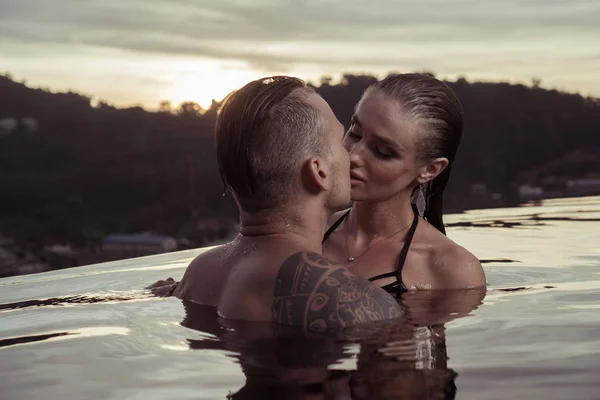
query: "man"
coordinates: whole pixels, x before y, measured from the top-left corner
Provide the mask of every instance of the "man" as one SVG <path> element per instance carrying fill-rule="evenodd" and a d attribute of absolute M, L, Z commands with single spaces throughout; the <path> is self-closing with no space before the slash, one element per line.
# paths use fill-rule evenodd
<path fill-rule="evenodd" d="M 385 291 L 321 256 L 321 243 L 327 219 L 331 213 L 346 207 L 350 203 L 349 156 L 342 143 L 344 130 L 326 102 L 302 81 L 295 78 L 279 76 L 252 81 L 227 97 L 218 114 L 215 132 L 218 163 L 223 180 L 232 193 L 240 212 L 240 233 L 233 241 L 200 254 L 189 266 L 173 294 L 179 298 L 217 307 L 220 315 L 226 318 L 300 325 L 311 331 L 351 326 L 364 322 L 394 318 L 401 315 L 397 302 Z"/>

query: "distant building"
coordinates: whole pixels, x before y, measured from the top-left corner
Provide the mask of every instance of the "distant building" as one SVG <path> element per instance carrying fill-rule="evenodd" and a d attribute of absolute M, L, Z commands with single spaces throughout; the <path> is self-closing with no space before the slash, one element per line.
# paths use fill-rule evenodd
<path fill-rule="evenodd" d="M 38 123 L 37 119 L 33 118 L 24 118 L 21 120 L 21 124 L 26 132 L 27 133 L 36 133 L 38 130 Z"/>
<path fill-rule="evenodd" d="M 481 183 L 471 184 L 471 194 L 472 196 L 483 197 L 487 196 L 487 192 L 488 190 L 486 185 Z"/>
<path fill-rule="evenodd" d="M 55 244 L 50 246 L 46 246 L 45 249 L 46 251 L 51 253 L 63 255 L 70 255 L 74 254 L 74 251 L 71 245 L 67 244 Z"/>
<path fill-rule="evenodd" d="M 518 191 L 520 201 L 523 202 L 542 199 L 544 195 L 544 191 L 542 187 L 528 184 L 520 185 Z"/>
<path fill-rule="evenodd" d="M 19 124 L 17 119 L 11 118 L 4 118 L 0 119 L 0 136 L 3 136 L 8 135 L 12 133 L 17 129 Z"/>
<path fill-rule="evenodd" d="M 102 246 L 102 252 L 117 252 L 123 254 L 123 258 L 170 252 L 177 249 L 177 242 L 174 238 L 150 233 L 139 233 L 137 234 L 111 234 L 105 237 Z"/>
<path fill-rule="evenodd" d="M 0 278 L 10 276 L 27 274 L 44 272 L 52 269 L 51 266 L 46 263 L 41 261 L 32 254 L 17 247 L 12 239 L 0 234 Z"/>
<path fill-rule="evenodd" d="M 586 179 L 569 180 L 566 185 L 565 192 L 567 196 L 572 196 L 576 197 L 583 196 L 596 195 L 600 194 L 600 178 L 589 178 Z"/>
<path fill-rule="evenodd" d="M 11 134 L 22 133 L 36 133 L 38 130 L 38 123 L 37 119 L 29 117 L 29 118 L 16 119 L 14 118 L 4 118 L 0 119 L 0 136 L 7 136 Z"/>

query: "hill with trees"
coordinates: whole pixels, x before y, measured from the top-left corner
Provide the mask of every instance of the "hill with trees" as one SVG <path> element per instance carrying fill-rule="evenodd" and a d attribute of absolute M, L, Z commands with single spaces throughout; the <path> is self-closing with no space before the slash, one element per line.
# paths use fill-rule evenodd
<path fill-rule="evenodd" d="M 36 127 L 33 131 L 20 125 L 10 134 L 0 134 L 0 231 L 26 247 L 36 250 L 53 243 L 69 243 L 77 247 L 98 243 L 109 233 L 149 231 L 195 240 L 196 223 L 205 218 L 233 219 L 237 214 L 231 196 L 223 197 L 223 186 L 218 173 L 213 140 L 213 130 L 218 102 L 205 111 L 191 101 L 172 110 L 168 103 L 163 103 L 158 111 L 148 111 L 138 107 L 121 109 L 105 103 L 93 104 L 90 98 L 76 93 L 54 93 L 48 90 L 31 88 L 6 76 L 0 76 L 0 120 L 35 119 Z M 465 79 L 449 83 L 463 103 L 466 119 L 464 134 L 446 196 L 446 211 L 459 211 L 472 205 L 469 199 L 472 184 L 484 184 L 488 190 L 503 196 L 500 205 L 514 204 L 514 182 L 527 171 L 560 158 L 571 152 L 600 145 L 600 102 L 593 98 L 520 84 L 469 82 Z M 348 127 L 353 108 L 366 88 L 376 80 L 371 76 L 345 75 L 340 83 L 332 84 L 330 78 L 323 78 L 315 88 L 329 103 L 341 122 Z M 579 172 L 584 175 L 591 169 L 600 170 L 599 164 L 587 159 L 588 166 Z"/>

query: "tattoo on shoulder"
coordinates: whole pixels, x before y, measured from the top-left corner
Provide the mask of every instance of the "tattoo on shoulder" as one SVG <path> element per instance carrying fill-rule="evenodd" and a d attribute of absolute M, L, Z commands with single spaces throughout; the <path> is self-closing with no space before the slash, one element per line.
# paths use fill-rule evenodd
<path fill-rule="evenodd" d="M 287 325 L 303 325 L 310 331 L 316 332 L 335 327 L 347 327 L 365 322 L 396 318 L 401 316 L 400 306 L 393 297 L 368 281 L 352 274 L 347 270 L 334 264 L 319 254 L 302 252 L 291 256 L 282 265 L 277 276 L 271 314 L 272 322 Z"/>

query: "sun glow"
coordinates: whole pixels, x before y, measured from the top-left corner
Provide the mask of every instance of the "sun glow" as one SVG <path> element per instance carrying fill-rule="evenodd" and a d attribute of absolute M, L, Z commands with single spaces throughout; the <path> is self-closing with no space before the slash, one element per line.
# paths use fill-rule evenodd
<path fill-rule="evenodd" d="M 165 93 L 165 98 L 172 102 L 173 107 L 176 107 L 183 102 L 189 101 L 198 103 L 202 108 L 207 109 L 211 104 L 213 99 L 219 101 L 232 91 L 241 87 L 245 84 L 264 75 L 257 71 L 252 70 L 243 65 L 223 65 L 223 63 L 218 61 L 207 60 L 205 61 L 192 61 L 178 65 L 175 67 L 170 79 L 173 83 L 168 93 Z"/>

